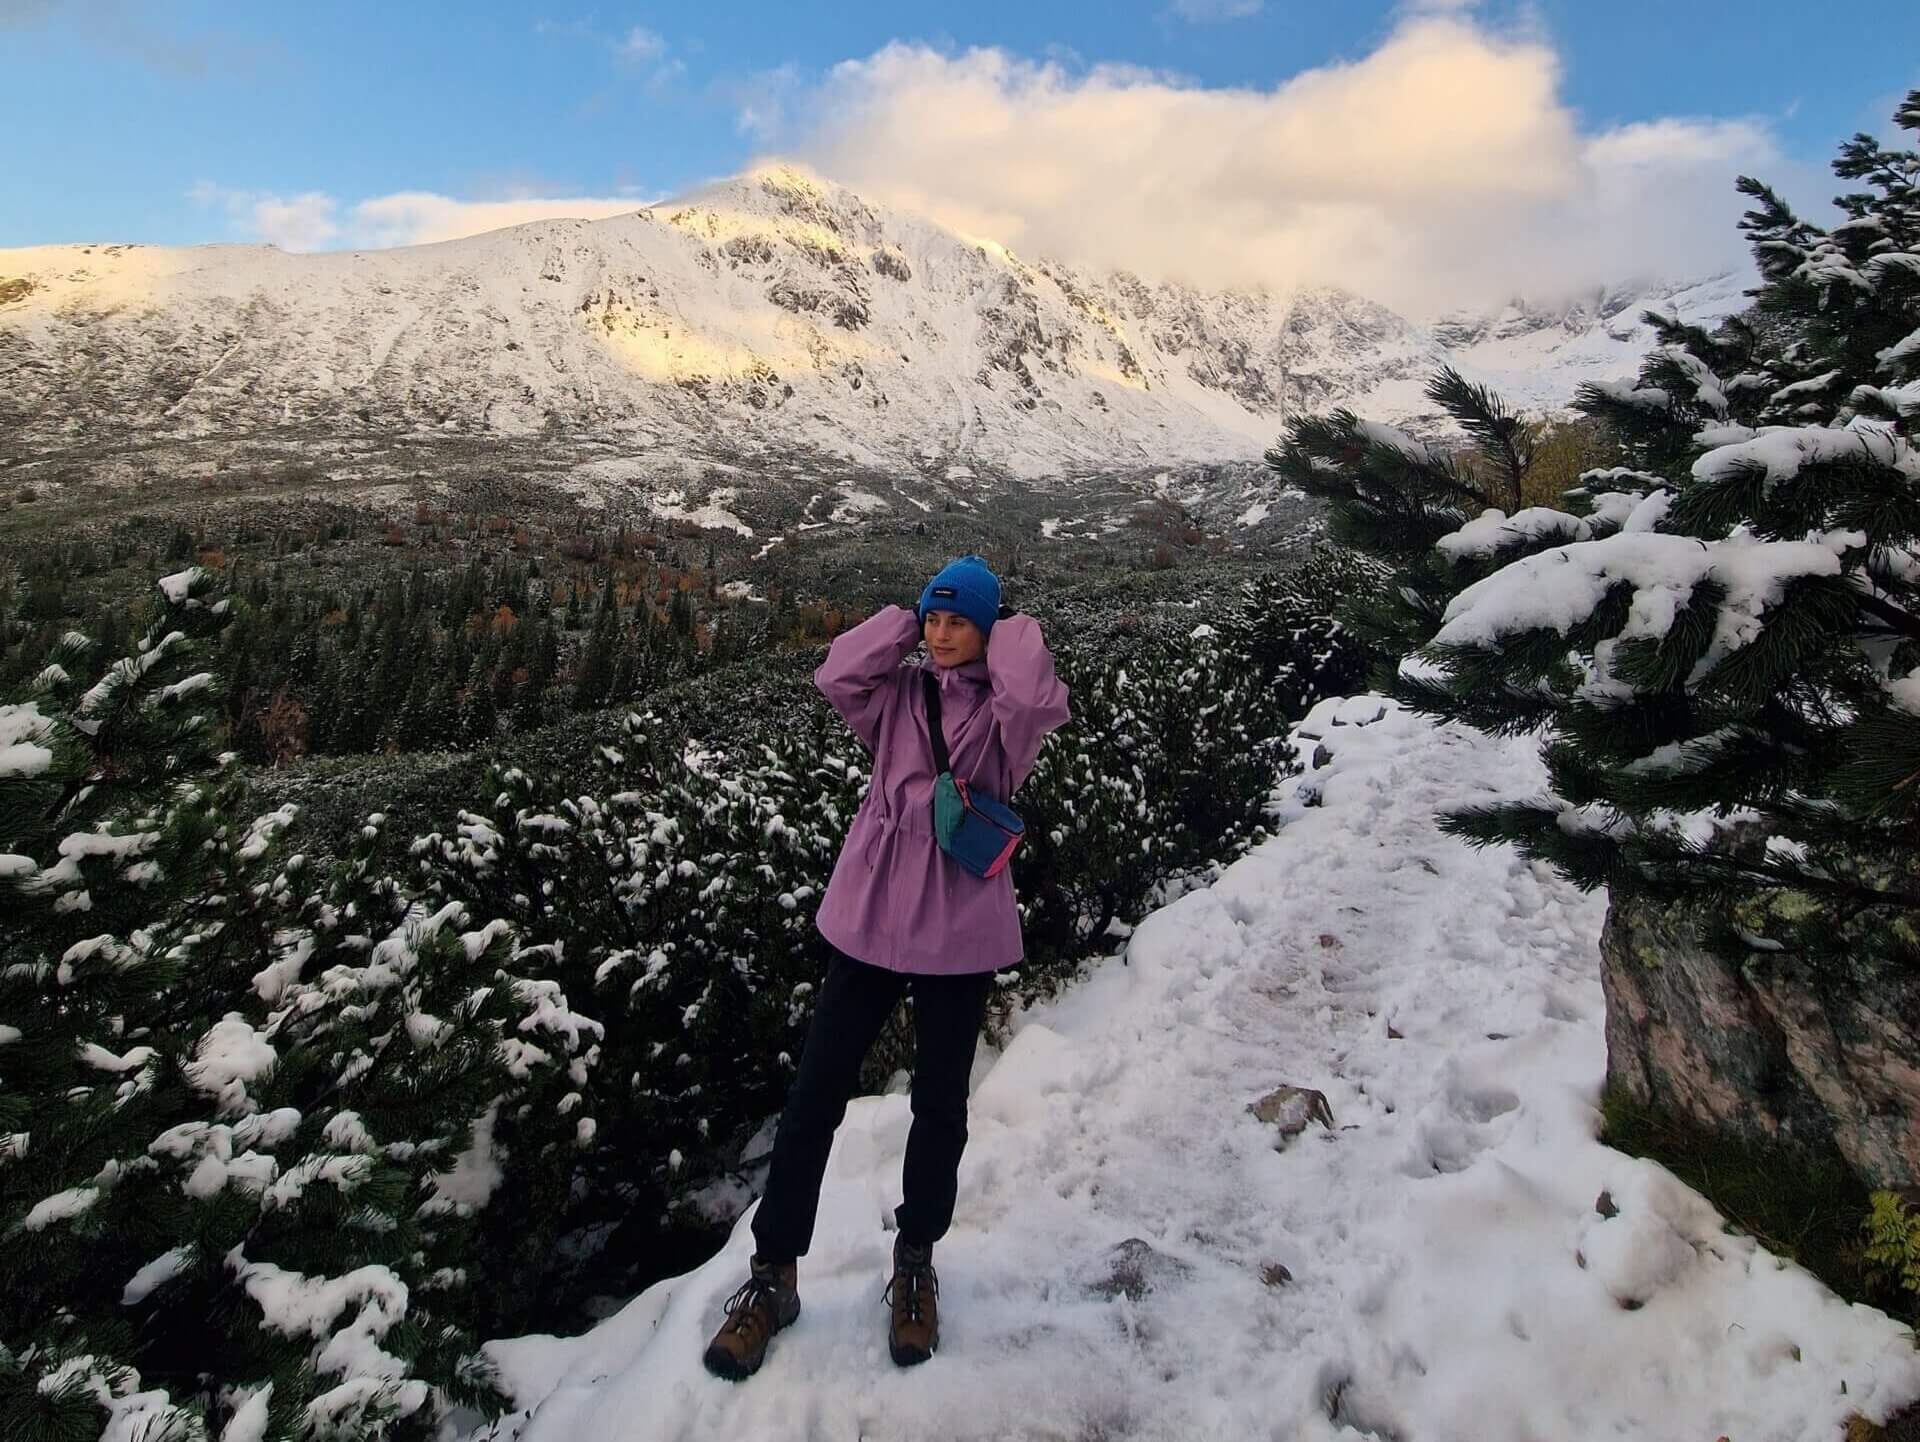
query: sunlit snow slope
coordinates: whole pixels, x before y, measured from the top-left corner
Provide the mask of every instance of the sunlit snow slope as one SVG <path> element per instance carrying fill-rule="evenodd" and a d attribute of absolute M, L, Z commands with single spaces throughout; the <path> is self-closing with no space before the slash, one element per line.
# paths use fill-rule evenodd
<path fill-rule="evenodd" d="M 1580 379 L 1630 375 L 1648 338 L 1636 317 L 1650 303 L 1709 320 L 1738 306 L 1737 284 L 1627 289 L 1544 311 L 1516 306 L 1497 316 L 1454 316 L 1425 328 L 1359 297 L 1332 290 L 1210 292 L 1020 259 L 990 240 L 966 238 L 788 168 L 774 166 L 675 202 L 600 221 L 543 221 L 440 244 L 381 251 L 287 254 L 266 246 L 66 246 L 0 251 L 0 431 L 19 449 L 318 428 L 339 433 L 409 431 L 534 436 L 550 431 L 647 442 L 813 448 L 882 466 L 971 459 L 1030 475 L 1086 466 L 1257 457 L 1290 414 L 1352 402 L 1394 420 L 1422 411 L 1420 381 L 1449 357 L 1531 405 L 1564 404 Z"/>

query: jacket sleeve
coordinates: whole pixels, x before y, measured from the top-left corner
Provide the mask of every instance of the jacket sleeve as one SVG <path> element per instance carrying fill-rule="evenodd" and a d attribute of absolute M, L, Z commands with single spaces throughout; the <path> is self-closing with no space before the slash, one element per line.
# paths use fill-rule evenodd
<path fill-rule="evenodd" d="M 869 751 L 874 749 L 894 673 L 919 641 L 922 632 L 914 612 L 892 604 L 836 638 L 830 644 L 826 658 L 814 674 L 815 683 L 830 704 L 843 717 Z"/>
<path fill-rule="evenodd" d="M 1068 689 L 1057 677 L 1052 656 L 1045 644 L 1038 622 L 1022 613 L 996 621 L 992 629 L 986 656 L 992 693 L 991 704 L 1010 772 L 1010 790 L 1017 790 L 1033 768 L 1045 736 L 1069 720 Z"/>

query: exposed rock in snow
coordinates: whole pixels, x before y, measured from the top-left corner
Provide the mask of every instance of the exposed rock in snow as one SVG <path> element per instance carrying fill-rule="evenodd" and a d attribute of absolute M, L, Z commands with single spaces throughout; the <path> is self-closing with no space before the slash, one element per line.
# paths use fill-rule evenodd
<path fill-rule="evenodd" d="M 1310 1121 L 1318 1121 L 1330 1131 L 1335 1124 L 1325 1094 L 1317 1090 L 1286 1085 L 1270 1092 L 1248 1107 L 1248 1111 L 1259 1120 L 1274 1126 L 1281 1136 L 1280 1147 L 1306 1129 Z"/>
<path fill-rule="evenodd" d="M 1088 1289 L 1096 1295 L 1111 1299 L 1124 1296 L 1137 1303 L 1159 1286 L 1177 1284 L 1192 1274 L 1192 1266 L 1155 1248 L 1143 1238 L 1130 1237 L 1117 1244 L 1108 1252 L 1103 1273 Z"/>

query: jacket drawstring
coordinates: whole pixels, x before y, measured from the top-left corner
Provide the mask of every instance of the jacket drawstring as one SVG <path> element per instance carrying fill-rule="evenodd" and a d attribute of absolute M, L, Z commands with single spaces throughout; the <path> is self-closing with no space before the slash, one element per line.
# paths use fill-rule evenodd
<path fill-rule="evenodd" d="M 875 802 L 874 817 L 875 825 L 866 847 L 866 857 L 870 871 L 878 868 L 878 850 L 883 839 L 892 833 L 895 828 L 895 819 L 879 791 L 871 793 Z"/>

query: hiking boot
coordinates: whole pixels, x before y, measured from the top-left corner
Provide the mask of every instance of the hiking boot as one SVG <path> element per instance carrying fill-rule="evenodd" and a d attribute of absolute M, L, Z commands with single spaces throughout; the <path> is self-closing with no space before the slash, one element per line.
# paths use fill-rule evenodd
<path fill-rule="evenodd" d="M 892 1360 L 902 1368 L 929 1360 L 938 1345 L 938 1279 L 931 1260 L 931 1247 L 917 1247 L 896 1236 L 893 1276 L 882 1298 L 892 1307 L 889 1341 Z"/>
<path fill-rule="evenodd" d="M 759 1369 L 772 1335 L 797 1320 L 801 1305 L 797 1292 L 797 1262 L 765 1263 L 756 1254 L 751 1261 L 751 1276 L 725 1303 L 727 1318 L 707 1348 L 703 1360 L 710 1373 L 728 1380 L 743 1380 Z"/>

